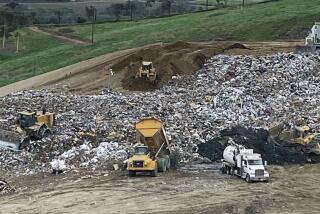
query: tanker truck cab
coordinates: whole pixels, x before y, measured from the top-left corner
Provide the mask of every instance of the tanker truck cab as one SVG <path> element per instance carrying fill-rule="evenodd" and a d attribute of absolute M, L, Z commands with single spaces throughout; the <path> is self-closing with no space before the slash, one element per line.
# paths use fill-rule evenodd
<path fill-rule="evenodd" d="M 227 174 L 236 175 L 244 179 L 248 182 L 255 181 L 269 181 L 269 173 L 265 170 L 266 161 L 264 165 L 260 154 L 254 153 L 252 149 L 246 149 L 245 147 L 238 145 L 232 145 L 227 147 L 224 151 L 223 156 L 224 158 L 222 162 L 222 172 Z"/>
<path fill-rule="evenodd" d="M 269 173 L 265 170 L 266 160 L 264 165 L 260 154 L 255 154 L 255 153 L 251 155 L 244 155 L 243 158 L 241 165 L 241 169 L 239 170 L 240 174 L 238 175 L 242 178 L 246 179 L 247 182 L 254 181 L 268 181 L 269 179 Z"/>

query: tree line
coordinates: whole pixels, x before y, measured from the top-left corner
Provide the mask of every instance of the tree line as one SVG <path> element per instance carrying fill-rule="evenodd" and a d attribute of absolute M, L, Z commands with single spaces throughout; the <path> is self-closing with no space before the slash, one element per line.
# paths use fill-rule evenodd
<path fill-rule="evenodd" d="M 61 24 L 84 23 L 88 22 L 90 23 L 94 23 L 98 21 L 108 21 L 131 20 L 149 17 L 171 16 L 173 14 L 178 14 L 191 12 L 201 10 L 209 9 L 209 6 L 208 0 L 206 2 L 205 8 L 199 7 L 201 6 L 196 7 L 187 0 L 148 0 L 144 1 L 136 0 L 128 0 L 123 3 L 114 3 L 105 8 L 91 6 L 87 6 L 82 9 L 85 11 L 80 14 L 70 8 L 65 7 L 57 9 L 51 8 L 45 8 L 31 9 L 16 2 L 11 2 L 6 4 L 0 8 L 0 36 L 2 36 L 2 45 L 4 48 L 6 39 L 11 36 L 15 37 L 19 40 L 19 28 L 26 25 L 43 24 Z M 210 6 L 213 7 L 220 7 L 226 5 L 228 1 L 226 0 L 216 0 L 216 4 Z"/>

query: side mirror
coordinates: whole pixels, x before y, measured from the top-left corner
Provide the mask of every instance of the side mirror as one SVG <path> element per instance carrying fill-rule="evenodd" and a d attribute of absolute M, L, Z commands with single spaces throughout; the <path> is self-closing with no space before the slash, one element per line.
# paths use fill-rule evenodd
<path fill-rule="evenodd" d="M 267 161 L 264 161 L 264 165 L 267 166 Z"/>
<path fill-rule="evenodd" d="M 242 166 L 244 166 L 245 165 L 245 161 L 242 161 Z"/>

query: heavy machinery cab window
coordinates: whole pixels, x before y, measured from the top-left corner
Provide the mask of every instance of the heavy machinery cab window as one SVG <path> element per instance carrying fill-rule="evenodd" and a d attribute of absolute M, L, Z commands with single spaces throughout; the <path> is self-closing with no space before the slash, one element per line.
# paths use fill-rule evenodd
<path fill-rule="evenodd" d="M 260 159 L 256 160 L 248 160 L 248 164 L 251 165 L 262 165 L 262 160 Z"/>
<path fill-rule="evenodd" d="M 20 114 L 20 125 L 23 127 L 28 127 L 33 125 L 35 120 L 35 116 L 33 114 L 31 115 Z"/>
<path fill-rule="evenodd" d="M 148 153 L 148 148 L 146 147 L 136 147 L 135 150 L 135 154 L 138 155 L 147 155 Z"/>
<path fill-rule="evenodd" d="M 144 65 L 143 68 L 145 70 L 150 70 L 151 68 L 151 66 L 149 65 Z"/>

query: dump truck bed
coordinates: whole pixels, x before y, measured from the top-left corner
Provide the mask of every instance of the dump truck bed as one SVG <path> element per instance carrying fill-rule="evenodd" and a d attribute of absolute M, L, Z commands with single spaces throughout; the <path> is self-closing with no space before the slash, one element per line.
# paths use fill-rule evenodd
<path fill-rule="evenodd" d="M 143 119 L 136 123 L 137 137 L 137 141 L 148 146 L 149 150 L 160 154 L 165 154 L 169 155 L 170 154 L 169 145 L 170 147 L 167 137 L 162 123 L 160 120 L 153 118 L 146 118 L 148 119 Z"/>

